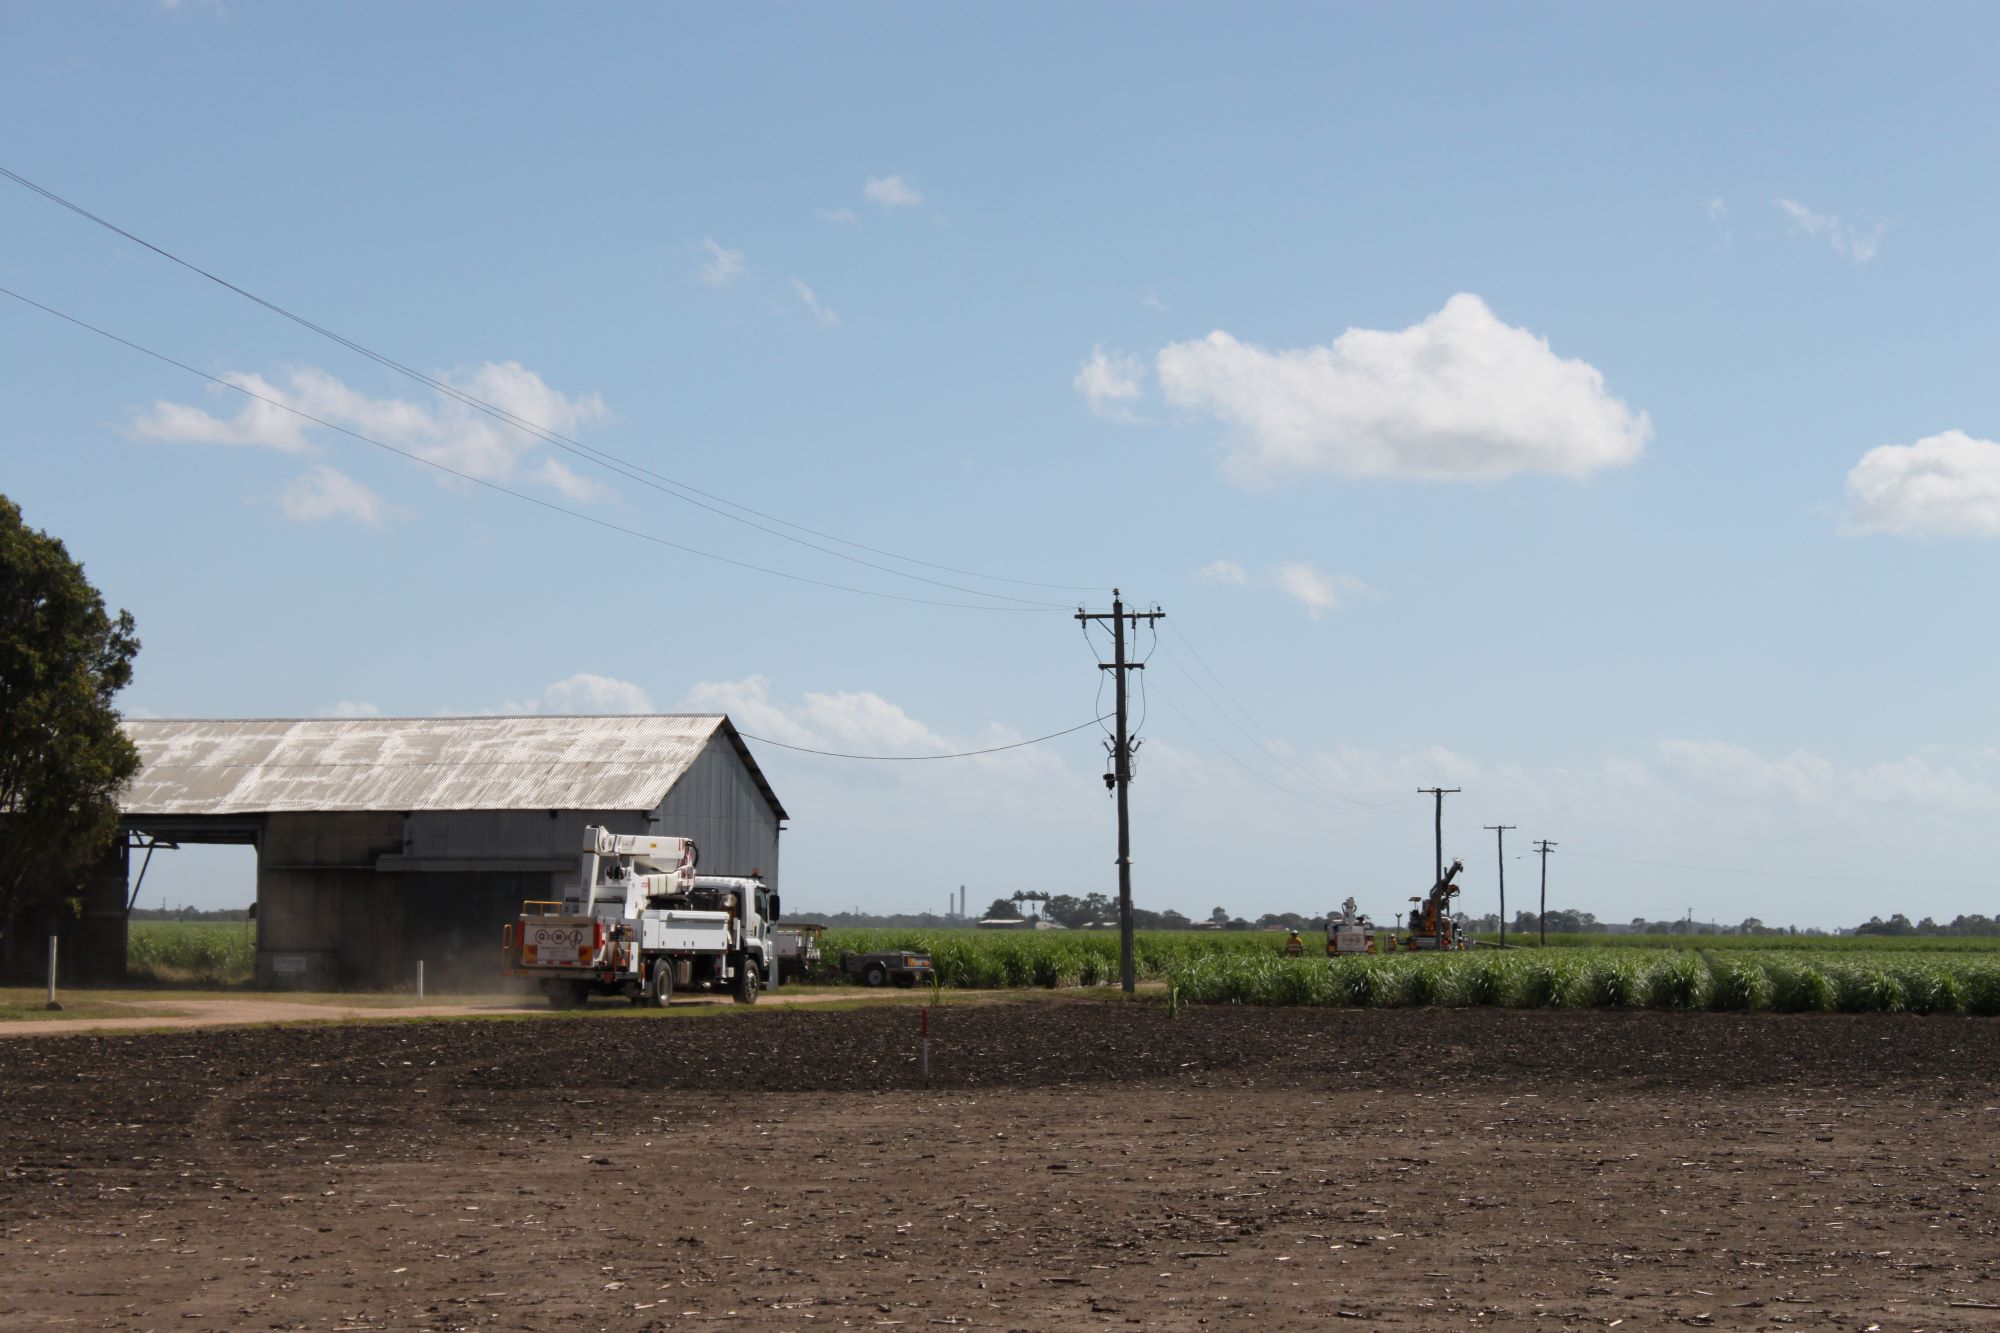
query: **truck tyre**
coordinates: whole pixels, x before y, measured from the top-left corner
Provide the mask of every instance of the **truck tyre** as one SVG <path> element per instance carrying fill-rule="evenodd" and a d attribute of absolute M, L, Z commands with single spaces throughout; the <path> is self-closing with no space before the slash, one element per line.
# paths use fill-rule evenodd
<path fill-rule="evenodd" d="M 566 1010 L 578 1007 L 585 999 L 585 992 L 583 987 L 575 983 L 557 981 L 545 983 L 544 990 L 552 1008 L 559 1010 Z"/>
<path fill-rule="evenodd" d="M 670 1004 L 673 988 L 673 967 L 669 960 L 662 958 L 655 961 L 651 971 L 651 984 L 648 992 L 650 1004 L 664 1009 Z"/>
<path fill-rule="evenodd" d="M 733 997 L 736 1003 L 744 1005 L 755 1004 L 761 981 L 761 967 L 756 961 L 746 956 L 739 960 L 735 979 L 733 983 Z"/>
<path fill-rule="evenodd" d="M 863 973 L 864 984 L 873 988 L 879 988 L 887 984 L 889 978 L 887 969 L 882 963 L 876 962 L 868 965 Z"/>

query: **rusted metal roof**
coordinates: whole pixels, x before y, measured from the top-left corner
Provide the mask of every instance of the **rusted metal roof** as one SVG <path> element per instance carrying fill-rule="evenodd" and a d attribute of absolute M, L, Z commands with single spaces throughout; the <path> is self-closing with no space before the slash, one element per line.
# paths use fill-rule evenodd
<path fill-rule="evenodd" d="M 727 716 L 699 715 L 540 716 L 322 719 L 133 720 L 124 725 L 141 753 L 142 766 L 120 802 L 127 815 L 213 815 L 315 811 L 371 812 L 469 810 L 650 810 L 658 805 L 720 731 L 781 820 L 788 817 Z"/>

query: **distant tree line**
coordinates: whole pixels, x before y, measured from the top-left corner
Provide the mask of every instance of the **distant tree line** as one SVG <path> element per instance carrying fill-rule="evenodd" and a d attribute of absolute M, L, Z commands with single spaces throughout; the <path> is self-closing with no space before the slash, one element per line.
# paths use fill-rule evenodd
<path fill-rule="evenodd" d="M 1900 936 L 1924 935 L 1929 936 L 2000 936 L 2000 920 L 1980 914 L 1958 915 L 1950 923 L 1940 924 L 1928 916 L 1913 924 L 1904 913 L 1895 913 L 1886 922 L 1878 915 L 1854 929 L 1857 935 Z"/>
<path fill-rule="evenodd" d="M 1754 917 L 1732 924 L 1678 918 L 1657 920 L 1636 917 L 1622 924 L 1602 921 L 1592 913 L 1575 909 L 1551 909 L 1547 914 L 1547 931 L 1558 934 L 1635 934 L 1679 936 L 1758 936 L 1827 937 L 1837 933 L 1816 927 L 1771 926 Z M 1070 929 L 1117 926 L 1117 902 L 1103 892 L 1079 896 L 1025 892 L 993 900 L 982 915 L 985 919 L 1020 920 L 1037 916 Z M 1266 913 L 1250 920 L 1218 906 L 1199 921 L 1174 910 L 1133 909 L 1137 930 L 1185 930 L 1189 929 L 1325 931 L 1328 916 L 1292 912 Z M 1885 921 L 1878 916 L 1850 932 L 1862 935 L 2000 936 L 2000 919 L 1979 915 L 1961 915 L 1942 925 L 1928 916 L 1914 923 L 1899 912 Z M 961 918 L 933 913 L 888 915 L 854 912 L 826 914 L 798 913 L 799 919 L 846 927 L 947 928 L 968 924 Z M 1471 932 L 1498 933 L 1498 914 L 1459 917 L 1461 927 Z M 1538 933 L 1541 923 L 1536 913 L 1521 911 L 1508 922 L 1508 934 Z M 1380 928 L 1393 931 L 1402 924 L 1400 915 L 1374 919 Z"/>
<path fill-rule="evenodd" d="M 246 907 L 230 908 L 202 909 L 182 906 L 178 907 L 134 908 L 129 914 L 129 920 L 136 921 L 242 922 L 250 918 L 250 909 Z"/>
<path fill-rule="evenodd" d="M 1751 916 L 1735 924 L 1677 918 L 1654 922 L 1639 916 L 1625 923 L 1598 920 L 1595 914 L 1566 907 L 1548 912 L 1549 935 L 1789 935 L 1793 937 L 1826 937 L 1837 933 L 1814 927 L 1772 927 Z M 1024 921 L 1037 916 L 1072 931 L 1118 926 L 1118 902 L 1103 893 L 1041 895 L 1027 891 L 992 901 L 980 916 L 991 921 Z M 1327 916 L 1302 913 L 1265 913 L 1260 917 L 1232 917 L 1226 907 L 1218 907 L 1199 920 L 1169 908 L 1162 912 L 1134 906 L 1131 924 L 1141 931 L 1325 931 Z M 833 927 L 893 927 L 897 929 L 945 929 L 969 924 L 960 917 L 928 913 L 796 913 L 797 921 L 817 921 Z M 1961 917 L 1943 926 L 1926 917 L 1915 925 L 1900 913 L 1883 922 L 1879 917 L 1853 932 L 1857 935 L 2000 935 L 2000 922 L 1984 917 Z M 1459 917 L 1460 928 L 1490 935 L 1500 932 L 1500 916 L 1488 912 L 1484 917 Z M 1541 930 L 1537 913 L 1514 913 L 1507 935 L 1531 935 Z M 1402 913 L 1373 919 L 1384 932 L 1400 929 Z"/>

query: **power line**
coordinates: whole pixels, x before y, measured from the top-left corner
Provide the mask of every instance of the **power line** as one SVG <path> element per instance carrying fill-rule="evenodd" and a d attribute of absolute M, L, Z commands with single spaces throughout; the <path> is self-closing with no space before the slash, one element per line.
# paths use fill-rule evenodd
<path fill-rule="evenodd" d="M 1004 606 L 943 601 L 845 585 L 772 568 L 702 550 L 564 506 L 460 470 L 313 415 L 284 402 L 209 373 L 6 288 L 0 286 L 0 293 L 66 322 L 218 386 L 224 387 L 333 431 L 449 475 L 542 508 L 680 552 L 727 565 L 823 588 L 905 603 L 996 612 L 1040 611 L 1040 606 Z"/>
<path fill-rule="evenodd" d="M 1498 870 L 1499 909 L 1498 913 L 1500 945 L 1505 948 L 1506 915 L 1505 910 L 1505 885 L 1504 866 L 1506 858 L 1504 851 L 1504 832 L 1516 829 L 1518 826 L 1495 825 L 1482 827 L 1487 830 L 1496 832 L 1496 859 Z"/>
<path fill-rule="evenodd" d="M 1540 899 L 1538 919 L 1539 944 L 1545 947 L 1547 931 L 1547 911 L 1546 907 L 1547 869 L 1548 856 L 1557 844 L 1543 838 L 1538 842 L 1535 849 L 1540 856 Z"/>
<path fill-rule="evenodd" d="M 1300 793 L 1282 784 L 1247 764 L 1232 751 L 1218 742 L 1197 723 L 1175 704 L 1169 696 L 1162 692 L 1162 702 L 1210 746 L 1255 779 L 1303 803 L 1323 809 L 1346 813 L 1342 808 Z"/>
<path fill-rule="evenodd" d="M 1281 763 L 1274 754 L 1236 722 L 1229 712 L 1221 707 L 1202 685 L 1199 679 L 1193 675 L 1170 649 L 1162 643 L 1159 648 L 1196 689 L 1215 711 L 1234 727 L 1252 746 L 1254 752 L 1262 754 L 1282 770 L 1304 779 L 1316 787 L 1339 800 L 1357 808 L 1378 811 L 1383 811 L 1408 803 L 1408 798 L 1393 802 L 1378 804 L 1366 802 L 1331 789 L 1307 772 L 1290 765 Z M 1264 781 L 1272 781 L 1262 774 L 1250 769 L 1230 751 L 1224 750 L 1233 760 Z M 1297 797 L 1297 794 L 1277 783 L 1270 784 Z M 1325 805 L 1324 801 L 1312 801 L 1313 804 Z M 1336 808 L 1331 805 L 1324 808 Z M 1277 744 L 1274 740 L 1269 744 Z M 1224 748 L 1217 745 L 1218 750 Z M 1200 727 L 1195 728 L 1200 733 Z M 1183 635 L 1183 642 L 1187 641 Z M 1185 720 L 1185 714 L 1181 714 Z M 1190 726 L 1194 725 L 1190 720 Z M 1210 744 L 1216 744 L 1211 740 Z"/>
<path fill-rule="evenodd" d="M 1117 859 L 1120 917 L 1120 964 L 1122 989 L 1127 996 L 1135 993 L 1136 979 L 1128 790 L 1132 776 L 1131 759 L 1135 746 L 1128 732 L 1127 676 L 1132 671 L 1144 671 L 1145 661 L 1131 662 L 1127 655 L 1126 624 L 1129 619 L 1135 631 L 1141 621 L 1153 624 L 1166 615 L 1157 605 L 1150 612 L 1127 611 L 1119 589 L 1114 588 L 1111 611 L 1092 613 L 1079 606 L 1074 616 L 1081 623 L 1110 620 L 1114 642 L 1113 662 L 1099 664 L 1100 670 L 1113 673 L 1116 735 L 1113 747 L 1113 772 L 1106 777 L 1115 794 L 1117 821 Z"/>
<path fill-rule="evenodd" d="M 1028 740 L 976 750 L 943 754 L 917 755 L 868 755 L 834 752 L 794 745 L 740 731 L 737 733 L 746 739 L 792 751 L 831 758 L 885 762 L 907 762 L 967 758 L 1003 752 L 1038 744 L 1083 730 L 1104 721 L 1103 717 L 1097 717 L 1073 727 Z"/>
<path fill-rule="evenodd" d="M 1462 789 L 1446 789 L 1434 786 L 1433 788 L 1419 789 L 1419 794 L 1432 794 L 1436 801 L 1435 826 L 1435 883 L 1443 883 L 1442 850 L 1442 799 L 1445 794 L 1458 794 Z"/>
<path fill-rule="evenodd" d="M 1301 765 L 1288 761 L 1276 752 L 1283 745 L 1257 722 L 1202 656 L 1186 633 L 1176 624 L 1169 625 L 1202 668 L 1262 737 L 1261 741 L 1244 728 L 1227 709 L 1222 708 L 1171 650 L 1162 645 L 1162 650 L 1218 714 L 1250 742 L 1253 749 L 1290 774 L 1307 782 L 1329 796 L 1360 808 L 1383 811 L 1406 805 L 1410 799 L 1406 797 L 1386 802 L 1368 802 L 1334 789 Z"/>
<path fill-rule="evenodd" d="M 139 236 L 1 165 L 0 176 L 115 234 L 306 329 L 456 401 L 610 471 L 729 520 L 834 557 L 897 576 L 968 594 L 1067 610 L 1060 604 L 967 588 L 880 565 L 799 538 L 696 500 L 694 496 L 824 540 L 901 562 L 981 580 L 1065 591 L 1087 591 L 1092 585 L 1069 585 L 978 573 L 875 548 L 772 515 L 706 491 L 557 432 L 319 324 Z"/>

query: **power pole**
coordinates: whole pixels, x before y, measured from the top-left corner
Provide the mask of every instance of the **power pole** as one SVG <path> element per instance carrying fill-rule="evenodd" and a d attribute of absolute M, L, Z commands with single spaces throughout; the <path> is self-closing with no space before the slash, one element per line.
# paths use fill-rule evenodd
<path fill-rule="evenodd" d="M 1436 801 L 1435 828 L 1435 849 L 1434 884 L 1443 879 L 1442 856 L 1442 797 L 1446 794 L 1455 794 L 1462 790 L 1456 788 L 1448 789 L 1435 787 L 1427 789 L 1418 789 L 1420 794 L 1432 794 Z"/>
<path fill-rule="evenodd" d="M 1496 844 L 1498 875 L 1499 899 L 1500 944 L 1505 947 L 1506 918 L 1505 911 L 1504 858 L 1504 832 L 1514 829 L 1518 826 L 1482 826 L 1489 830 L 1496 831 Z"/>
<path fill-rule="evenodd" d="M 1546 946 L 1546 907 L 1547 855 L 1557 845 L 1545 839 L 1539 842 L 1536 847 L 1541 859 L 1541 882 L 1540 911 L 1538 915 L 1538 923 L 1540 934 L 1540 943 Z"/>
<path fill-rule="evenodd" d="M 1114 633 L 1114 660 L 1110 663 L 1099 663 L 1100 669 L 1114 672 L 1116 733 L 1113 751 L 1113 771 L 1108 777 L 1115 791 L 1117 808 L 1121 983 L 1124 994 L 1131 995 L 1137 990 L 1134 954 L 1128 790 L 1131 774 L 1131 748 L 1127 720 L 1127 672 L 1144 668 L 1144 663 L 1127 662 L 1125 629 L 1128 619 L 1136 629 L 1138 621 L 1156 622 L 1165 615 L 1158 609 L 1148 612 L 1126 612 L 1119 590 L 1114 588 L 1113 609 L 1107 613 L 1093 613 L 1079 609 L 1075 618 L 1087 625 L 1092 620 L 1110 620 Z"/>

